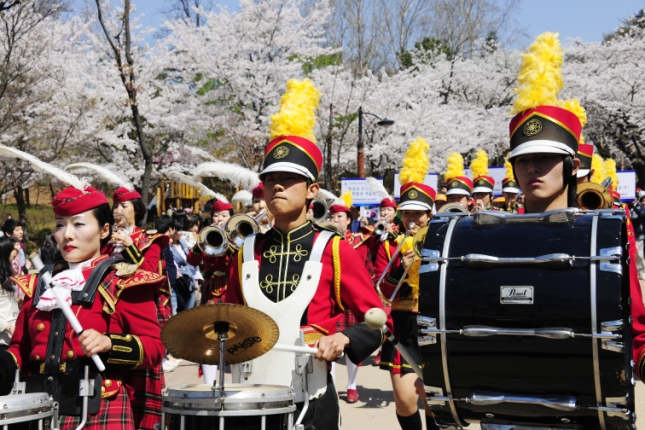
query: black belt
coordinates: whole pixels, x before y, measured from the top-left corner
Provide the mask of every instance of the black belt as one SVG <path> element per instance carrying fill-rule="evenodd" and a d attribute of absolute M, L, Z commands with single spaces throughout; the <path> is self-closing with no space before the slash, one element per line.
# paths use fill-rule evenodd
<path fill-rule="evenodd" d="M 59 363 L 58 369 L 58 373 L 82 373 L 85 366 L 90 366 L 90 372 L 98 372 L 93 360 L 87 359 L 78 359 Z M 45 374 L 45 362 L 30 362 L 31 374 Z"/>
<path fill-rule="evenodd" d="M 205 272 L 203 276 L 205 280 L 213 277 L 219 277 L 226 276 L 226 273 L 221 271 L 208 271 L 210 272 Z"/>

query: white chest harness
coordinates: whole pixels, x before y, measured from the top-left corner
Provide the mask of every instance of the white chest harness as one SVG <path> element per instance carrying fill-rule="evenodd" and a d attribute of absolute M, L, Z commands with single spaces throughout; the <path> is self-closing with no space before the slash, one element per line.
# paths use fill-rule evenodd
<path fill-rule="evenodd" d="M 301 319 L 317 290 L 323 266 L 321 259 L 326 246 L 335 233 L 323 230 L 316 239 L 313 245 L 310 259 L 306 262 L 298 284 L 294 291 L 285 299 L 276 303 L 265 296 L 259 284 L 259 262 L 254 258 L 255 236 L 248 236 L 244 242 L 241 289 L 247 305 L 271 316 L 276 322 L 280 330 L 278 344 L 304 346 L 304 336 L 300 328 Z M 306 371 L 297 371 L 303 368 L 296 363 L 304 359 L 291 352 L 273 350 L 252 361 L 232 366 L 233 383 L 267 384 L 293 387 L 296 397 L 296 402 L 303 402 L 305 398 L 305 386 L 310 400 L 323 397 L 327 386 L 327 364 L 307 355 Z"/>

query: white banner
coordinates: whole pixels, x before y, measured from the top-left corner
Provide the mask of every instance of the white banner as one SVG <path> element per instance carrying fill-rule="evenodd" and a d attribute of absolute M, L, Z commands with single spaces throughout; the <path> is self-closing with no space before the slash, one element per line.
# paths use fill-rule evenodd
<path fill-rule="evenodd" d="M 343 178 L 341 181 L 341 195 L 348 190 L 352 191 L 353 205 L 358 207 L 363 206 L 379 206 L 382 199 L 378 194 L 373 192 L 364 178 Z M 377 178 L 378 180 L 382 185 L 382 179 Z"/>
<path fill-rule="evenodd" d="M 635 199 L 636 195 L 636 176 L 635 171 L 628 170 L 630 171 L 618 171 L 618 187 L 617 192 L 621 194 L 621 201 L 626 202 L 631 202 Z"/>
<path fill-rule="evenodd" d="M 438 180 L 438 173 L 430 173 L 425 176 L 424 184 L 431 186 L 435 190 L 437 190 Z M 401 185 L 399 181 L 399 173 L 396 171 L 394 181 L 394 197 L 398 200 L 400 197 L 400 191 Z"/>

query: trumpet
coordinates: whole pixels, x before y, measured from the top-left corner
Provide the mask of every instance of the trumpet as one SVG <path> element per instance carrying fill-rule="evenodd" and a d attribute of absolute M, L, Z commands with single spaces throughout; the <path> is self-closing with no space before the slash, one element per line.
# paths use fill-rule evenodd
<path fill-rule="evenodd" d="M 576 203 L 579 208 L 585 210 L 592 210 L 610 208 L 613 206 L 613 198 L 608 188 L 611 184 L 611 179 L 607 178 L 602 184 L 597 184 L 588 182 L 578 185 L 576 199 Z"/>
<path fill-rule="evenodd" d="M 374 229 L 372 233 L 373 235 L 377 236 L 381 236 L 387 232 L 387 226 L 386 222 L 382 221 L 378 221 L 374 226 Z"/>
<path fill-rule="evenodd" d="M 239 250 L 243 244 L 247 236 L 258 233 L 260 230 L 260 226 L 259 221 L 268 215 L 265 211 L 261 211 L 255 218 L 245 214 L 239 214 L 235 215 L 229 219 L 224 226 L 224 230 L 227 236 L 228 242 L 232 249 Z"/>
<path fill-rule="evenodd" d="M 313 203 L 312 201 L 313 207 L 313 221 L 316 223 L 320 223 L 324 221 L 327 217 L 329 206 L 324 199 L 314 198 Z"/>
<path fill-rule="evenodd" d="M 412 232 L 412 230 L 416 227 L 416 223 L 410 221 L 408 230 L 405 233 L 401 241 L 397 247 L 391 258 L 376 284 L 376 290 L 383 302 L 387 304 L 391 304 L 391 300 L 385 297 L 380 288 L 382 282 L 389 271 L 393 263 L 400 253 L 404 243 L 409 236 Z"/>
<path fill-rule="evenodd" d="M 463 206 L 463 205 L 459 203 L 454 202 L 452 203 L 448 203 L 441 207 L 441 209 L 437 212 L 440 213 L 448 212 L 451 213 L 469 213 L 468 209 Z"/>
<path fill-rule="evenodd" d="M 204 254 L 214 257 L 218 257 L 225 254 L 229 247 L 226 233 L 222 228 L 215 226 L 208 226 L 200 231 L 198 237 L 198 245 Z"/>
<path fill-rule="evenodd" d="M 130 231 L 129 226 L 127 220 L 123 214 L 117 213 L 113 213 L 113 218 L 115 218 L 114 223 L 112 227 L 112 233 L 118 231 L 122 229 L 129 233 L 130 233 Z M 122 218 L 125 225 L 125 227 L 123 228 L 118 226 L 117 221 L 116 223 L 116 218 Z M 115 244 L 115 241 L 111 239 L 108 243 L 111 244 Z M 123 250 L 121 249 L 116 249 L 115 252 L 119 252 Z M 117 247 L 119 248 L 122 246 L 120 245 Z"/>

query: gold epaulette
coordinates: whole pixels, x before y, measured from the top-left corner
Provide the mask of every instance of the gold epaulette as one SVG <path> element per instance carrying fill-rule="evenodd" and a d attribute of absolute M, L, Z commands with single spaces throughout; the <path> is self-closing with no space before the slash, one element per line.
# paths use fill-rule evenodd
<path fill-rule="evenodd" d="M 29 298 L 33 297 L 34 292 L 36 287 L 38 283 L 38 275 L 34 274 L 28 274 L 26 275 L 19 275 L 11 277 L 10 276 L 10 280 L 22 290 Z"/>
<path fill-rule="evenodd" d="M 116 284 L 119 289 L 125 289 L 130 288 L 136 286 L 157 283 L 164 280 L 166 276 L 159 275 L 159 274 L 142 270 L 136 270 L 136 272 L 130 276 L 124 277 L 120 277 Z"/>

